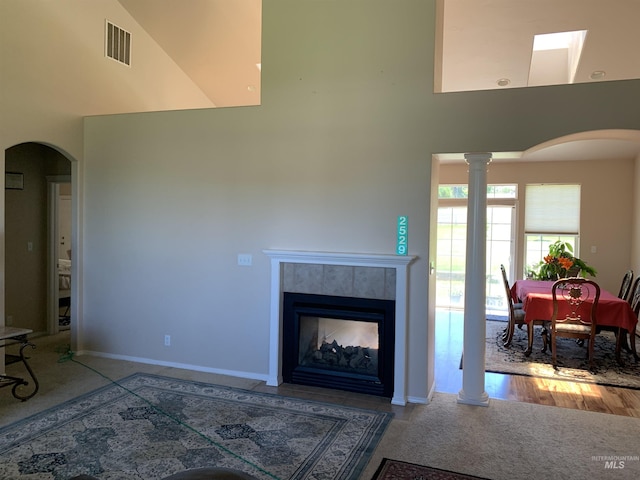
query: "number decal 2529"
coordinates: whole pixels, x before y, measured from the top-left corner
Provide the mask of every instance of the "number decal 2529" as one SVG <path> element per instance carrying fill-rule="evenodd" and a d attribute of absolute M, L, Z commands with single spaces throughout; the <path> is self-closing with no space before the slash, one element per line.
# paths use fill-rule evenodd
<path fill-rule="evenodd" d="M 401 255 L 408 255 L 408 216 L 398 216 L 397 227 L 397 239 L 396 254 Z"/>

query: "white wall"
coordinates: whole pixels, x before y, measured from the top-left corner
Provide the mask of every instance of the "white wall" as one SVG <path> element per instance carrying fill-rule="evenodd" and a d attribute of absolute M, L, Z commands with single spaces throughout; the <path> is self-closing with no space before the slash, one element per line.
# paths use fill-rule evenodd
<path fill-rule="evenodd" d="M 262 106 L 94 117 L 86 118 L 84 133 L 69 127 L 65 135 L 53 137 L 64 150 L 78 145 L 73 139 L 82 139 L 82 239 L 78 349 L 233 372 L 258 378 L 267 374 L 269 307 L 269 263 L 261 252 L 266 248 L 378 253 L 394 253 L 396 215 L 409 215 L 409 253 L 420 257 L 410 270 L 409 327 L 409 397 L 425 399 L 433 378 L 433 323 L 428 268 L 430 255 L 431 155 L 439 152 L 523 150 L 546 140 L 573 132 L 603 128 L 640 128 L 640 119 L 627 102 L 640 89 L 639 81 L 533 89 L 433 95 L 434 0 L 345 0 L 338 2 L 311 0 L 265 0 L 263 7 L 263 61 Z M 253 253 L 253 267 L 236 266 L 237 253 Z M 45 125 L 38 124 L 34 133 L 49 137 Z M 172 335 L 172 347 L 163 347 L 164 334 Z M 14 96 L 28 96 L 30 91 L 17 89 Z M 52 107 L 51 124 L 58 115 Z"/>

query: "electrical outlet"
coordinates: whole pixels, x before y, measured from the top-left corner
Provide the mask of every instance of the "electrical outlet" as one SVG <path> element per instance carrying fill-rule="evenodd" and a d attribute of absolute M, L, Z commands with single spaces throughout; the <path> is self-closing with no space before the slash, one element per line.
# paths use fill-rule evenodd
<path fill-rule="evenodd" d="M 238 260 L 237 258 L 238 265 L 243 266 L 251 266 L 252 264 L 252 255 L 250 254 L 238 254 Z"/>
<path fill-rule="evenodd" d="M 9 326 L 13 325 L 13 317 L 12 315 L 8 315 L 6 318 L 6 325 Z"/>
<path fill-rule="evenodd" d="M 164 345 L 166 346 L 170 346 L 171 344 L 171 336 L 169 335 L 165 335 L 164 338 Z"/>

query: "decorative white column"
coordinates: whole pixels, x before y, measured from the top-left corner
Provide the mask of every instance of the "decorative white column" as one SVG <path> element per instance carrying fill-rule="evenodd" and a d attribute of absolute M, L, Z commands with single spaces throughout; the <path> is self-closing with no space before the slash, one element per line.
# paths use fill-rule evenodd
<path fill-rule="evenodd" d="M 463 355 L 463 384 L 458 396 L 458 403 L 486 406 L 489 404 L 489 397 L 485 390 L 485 371 L 486 301 L 486 255 L 487 167 L 492 157 L 490 153 L 464 154 L 469 168 L 469 178 L 466 255 Z"/>

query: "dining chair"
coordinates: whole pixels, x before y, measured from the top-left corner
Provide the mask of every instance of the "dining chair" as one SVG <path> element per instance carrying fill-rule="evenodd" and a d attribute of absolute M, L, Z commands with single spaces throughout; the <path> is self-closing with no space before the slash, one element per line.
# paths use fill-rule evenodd
<path fill-rule="evenodd" d="M 640 314 L 640 277 L 637 277 L 633 284 L 633 287 L 629 296 L 628 301 L 632 310 L 633 310 L 637 318 Z M 633 354 L 637 362 L 638 356 L 636 352 L 636 347 L 635 343 L 636 337 L 635 332 L 627 332 L 626 330 L 622 330 L 622 337 L 624 337 L 620 340 L 625 342 L 621 345 L 626 349 L 629 349 Z M 630 347 L 627 343 L 627 334 L 628 336 Z"/>
<path fill-rule="evenodd" d="M 623 277 L 618 295 L 619 298 L 626 300 L 630 292 L 633 280 L 634 274 L 632 270 L 628 270 Z"/>
<path fill-rule="evenodd" d="M 633 286 L 630 290 L 630 295 L 627 299 L 632 309 L 637 314 L 640 309 L 640 276 L 635 279 Z"/>
<path fill-rule="evenodd" d="M 553 312 L 550 327 L 550 332 L 552 355 L 552 362 L 554 369 L 557 369 L 557 337 L 567 337 L 587 341 L 587 356 L 590 368 L 594 367 L 593 355 L 597 324 L 596 311 L 601 289 L 598 284 L 591 280 L 583 278 L 565 278 L 556 281 L 552 287 Z"/>
<path fill-rule="evenodd" d="M 638 281 L 640 277 L 636 278 L 635 284 L 632 279 L 634 275 L 632 270 L 628 270 L 623 277 L 618 295 L 619 299 L 628 300 L 631 304 L 631 298 L 628 298 L 632 290 L 632 283 L 634 291 L 639 286 Z M 596 333 L 600 333 L 602 331 L 612 331 L 616 336 L 616 340 L 619 341 L 622 348 L 627 351 L 631 351 L 627 338 L 626 331 L 620 331 L 621 329 L 617 327 L 613 327 L 599 326 Z M 619 335 L 622 337 L 618 340 Z"/>
<path fill-rule="evenodd" d="M 504 265 L 502 263 L 500 267 L 506 294 L 508 307 L 508 324 L 502 336 L 503 344 L 506 348 L 510 346 L 513 338 L 516 324 L 521 329 L 525 322 L 525 313 L 520 302 L 514 302 L 506 272 Z"/>

